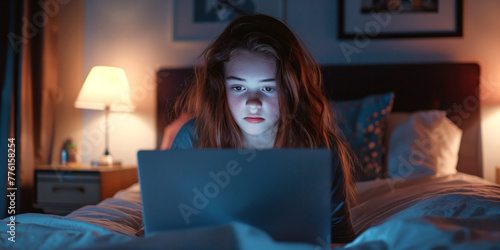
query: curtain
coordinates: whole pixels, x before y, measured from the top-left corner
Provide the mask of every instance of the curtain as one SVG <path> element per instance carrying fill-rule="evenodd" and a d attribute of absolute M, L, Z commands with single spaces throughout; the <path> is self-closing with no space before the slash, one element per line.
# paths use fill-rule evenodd
<path fill-rule="evenodd" d="M 53 146 L 55 112 L 54 111 L 57 94 L 57 14 L 58 6 L 54 5 L 57 1 L 2 0 L 1 7 L 2 11 L 0 27 L 3 35 L 0 49 L 2 64 L 0 64 L 0 77 L 3 81 L 1 91 L 2 98 L 0 110 L 1 123 L 0 128 L 0 163 L 8 168 L 0 168 L 0 203 L 0 214 L 2 218 L 20 213 L 36 211 L 33 206 L 35 201 L 34 172 L 36 164 L 46 164 L 51 162 L 51 153 Z M 15 158 L 15 166 L 6 164 L 10 160 Z M 15 155 L 9 154 L 9 149 L 15 148 Z"/>

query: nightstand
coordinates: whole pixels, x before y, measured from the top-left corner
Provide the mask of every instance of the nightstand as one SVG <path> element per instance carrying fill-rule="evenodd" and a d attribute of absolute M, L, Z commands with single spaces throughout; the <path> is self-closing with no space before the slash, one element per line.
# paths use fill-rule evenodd
<path fill-rule="evenodd" d="M 44 212 L 53 214 L 66 215 L 74 210 L 86 205 L 94 205 L 107 198 L 111 197 L 118 191 L 128 187 L 138 181 L 137 174 L 137 167 L 131 165 L 107 167 L 95 167 L 88 165 L 71 164 L 73 165 L 38 165 L 35 169 L 36 207 L 41 208 Z"/>

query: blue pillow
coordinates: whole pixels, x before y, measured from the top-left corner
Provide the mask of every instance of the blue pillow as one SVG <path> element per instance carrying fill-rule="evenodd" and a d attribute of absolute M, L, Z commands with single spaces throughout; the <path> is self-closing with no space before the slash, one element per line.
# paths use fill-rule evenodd
<path fill-rule="evenodd" d="M 384 178 L 384 172 L 382 162 L 382 157 L 385 151 L 382 141 L 386 123 L 386 118 L 392 109 L 394 94 L 391 92 L 386 94 L 376 95 L 371 95 L 360 99 L 344 101 L 336 101 L 332 102 L 330 108 L 333 113 L 340 130 L 340 137 L 347 141 L 361 162 L 361 166 L 354 170 L 356 181 L 365 181 Z"/>

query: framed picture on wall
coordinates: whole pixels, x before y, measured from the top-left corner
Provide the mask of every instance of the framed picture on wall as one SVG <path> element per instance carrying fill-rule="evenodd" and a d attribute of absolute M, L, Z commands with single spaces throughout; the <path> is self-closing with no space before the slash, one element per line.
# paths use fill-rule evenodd
<path fill-rule="evenodd" d="M 353 39 L 359 37 L 367 37 L 371 39 L 384 38 L 417 38 L 440 37 L 462 37 L 462 26 L 463 4 L 463 0 L 338 0 L 339 19 L 338 36 L 339 39 Z"/>
<path fill-rule="evenodd" d="M 233 19 L 243 14 L 255 14 L 260 13 L 270 15 L 283 21 L 284 15 L 284 5 L 286 0 L 194 0 L 174 0 L 174 22 L 173 37 L 175 41 L 207 41 L 212 39 L 222 32 L 226 25 Z"/>

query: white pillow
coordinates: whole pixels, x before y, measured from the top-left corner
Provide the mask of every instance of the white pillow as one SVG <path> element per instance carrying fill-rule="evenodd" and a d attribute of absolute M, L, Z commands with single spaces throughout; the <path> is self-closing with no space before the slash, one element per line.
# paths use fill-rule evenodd
<path fill-rule="evenodd" d="M 389 177 L 394 179 L 401 178 L 416 178 L 433 175 L 444 175 L 453 174 L 457 172 L 456 168 L 458 160 L 458 154 L 462 135 L 462 131 L 450 120 L 446 116 L 446 112 L 438 110 L 416 112 L 410 115 L 406 122 L 404 116 L 394 116 L 393 119 L 403 123 L 395 128 L 389 138 L 388 152 L 387 156 L 388 170 Z"/>

